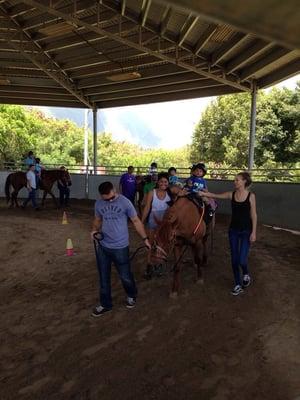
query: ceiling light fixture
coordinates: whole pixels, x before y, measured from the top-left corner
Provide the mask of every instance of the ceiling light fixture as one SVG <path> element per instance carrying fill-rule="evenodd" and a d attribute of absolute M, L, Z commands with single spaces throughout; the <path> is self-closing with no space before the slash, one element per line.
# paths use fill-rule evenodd
<path fill-rule="evenodd" d="M 116 74 L 106 76 L 106 80 L 107 79 L 114 82 L 128 81 L 137 79 L 141 78 L 141 74 L 138 72 L 125 72 Z"/>
<path fill-rule="evenodd" d="M 72 32 L 74 30 L 74 26 L 71 24 L 64 22 L 60 22 L 62 23 L 58 23 L 50 25 L 47 26 L 39 29 L 38 32 L 43 34 L 47 36 L 58 36 Z"/>
<path fill-rule="evenodd" d="M 8 85 L 12 82 L 10 80 L 4 77 L 0 77 L 0 85 Z"/>

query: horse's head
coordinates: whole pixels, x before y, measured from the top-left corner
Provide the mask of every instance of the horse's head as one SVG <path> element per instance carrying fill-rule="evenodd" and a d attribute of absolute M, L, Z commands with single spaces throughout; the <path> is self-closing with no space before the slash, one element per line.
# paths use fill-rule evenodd
<path fill-rule="evenodd" d="M 176 216 L 170 208 L 166 213 L 162 221 L 157 221 L 158 227 L 154 235 L 154 239 L 153 244 L 151 250 L 151 260 L 154 264 L 160 261 L 166 261 L 170 253 L 174 246 L 176 238 Z"/>
<path fill-rule="evenodd" d="M 65 185 L 70 186 L 72 185 L 72 183 L 70 175 L 68 170 L 66 169 L 62 169 L 59 171 L 61 171 L 60 175 L 60 179 Z"/>

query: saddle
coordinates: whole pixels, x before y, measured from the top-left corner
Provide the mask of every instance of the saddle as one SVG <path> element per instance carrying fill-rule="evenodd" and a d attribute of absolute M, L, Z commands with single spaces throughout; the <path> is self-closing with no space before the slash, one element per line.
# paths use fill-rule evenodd
<path fill-rule="evenodd" d="M 194 203 L 200 211 L 201 213 L 204 206 L 204 214 L 203 219 L 207 226 L 208 225 L 211 223 L 213 217 L 214 211 L 210 205 L 209 204 L 205 204 L 200 196 L 197 196 L 197 194 L 193 192 L 188 194 L 187 194 L 186 198 Z"/>

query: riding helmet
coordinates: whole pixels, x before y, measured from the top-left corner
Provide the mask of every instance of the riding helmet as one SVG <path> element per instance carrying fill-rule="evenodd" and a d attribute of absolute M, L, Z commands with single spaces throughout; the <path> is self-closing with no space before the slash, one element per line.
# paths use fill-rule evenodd
<path fill-rule="evenodd" d="M 208 172 L 207 171 L 206 167 L 204 163 L 196 163 L 198 164 L 193 164 L 192 169 L 191 167 L 191 171 L 193 171 L 198 168 L 199 169 L 203 171 L 204 175 Z"/>

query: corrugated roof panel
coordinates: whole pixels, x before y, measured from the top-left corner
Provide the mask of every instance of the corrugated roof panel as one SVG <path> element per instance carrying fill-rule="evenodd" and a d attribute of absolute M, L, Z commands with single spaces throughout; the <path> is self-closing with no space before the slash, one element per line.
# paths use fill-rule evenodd
<path fill-rule="evenodd" d="M 211 54 L 216 51 L 222 46 L 229 41 L 235 35 L 236 31 L 231 28 L 227 25 L 220 25 L 216 31 L 212 36 L 208 42 L 206 44 L 203 49 L 203 51 L 209 53 L 207 54 Z"/>
<path fill-rule="evenodd" d="M 180 32 L 184 24 L 187 19 L 189 14 L 183 12 L 178 10 L 174 10 L 172 13 L 170 20 L 167 27 L 167 31 L 169 31 L 173 33 L 175 35 L 179 35 Z"/>
<path fill-rule="evenodd" d="M 155 8 L 152 4 L 150 7 L 148 15 L 148 18 L 151 22 L 157 26 L 159 26 L 164 15 L 166 7 L 164 6 L 166 5 L 161 5 L 155 4 Z"/>
<path fill-rule="evenodd" d="M 203 34 L 210 24 L 208 22 L 200 20 L 199 19 L 193 28 L 189 33 L 186 39 L 187 42 L 194 45 L 198 42 L 199 37 Z"/>
<path fill-rule="evenodd" d="M 222 64 L 224 64 L 228 61 L 232 59 L 236 56 L 240 54 L 242 52 L 255 40 L 255 36 L 253 35 L 247 35 L 247 37 L 242 41 L 240 45 L 236 46 L 230 53 L 222 58 Z"/>
<path fill-rule="evenodd" d="M 219 25 L 217 29 L 214 33 L 212 37 L 211 36 L 211 41 L 213 41 L 219 43 L 223 43 L 228 41 L 234 35 L 235 31 L 233 28 L 228 25 Z"/>
<path fill-rule="evenodd" d="M 266 75 L 267 75 L 275 70 L 296 59 L 299 58 L 299 51 L 295 50 L 296 51 L 292 51 L 274 62 L 268 65 L 264 68 L 257 72 L 254 76 L 257 80 L 258 79 Z"/>
<path fill-rule="evenodd" d="M 143 0 L 126 0 L 126 9 L 128 9 L 132 10 L 137 14 L 139 14 L 141 11 L 142 6 L 143 2 Z M 121 4 L 121 1 L 118 2 Z"/>

